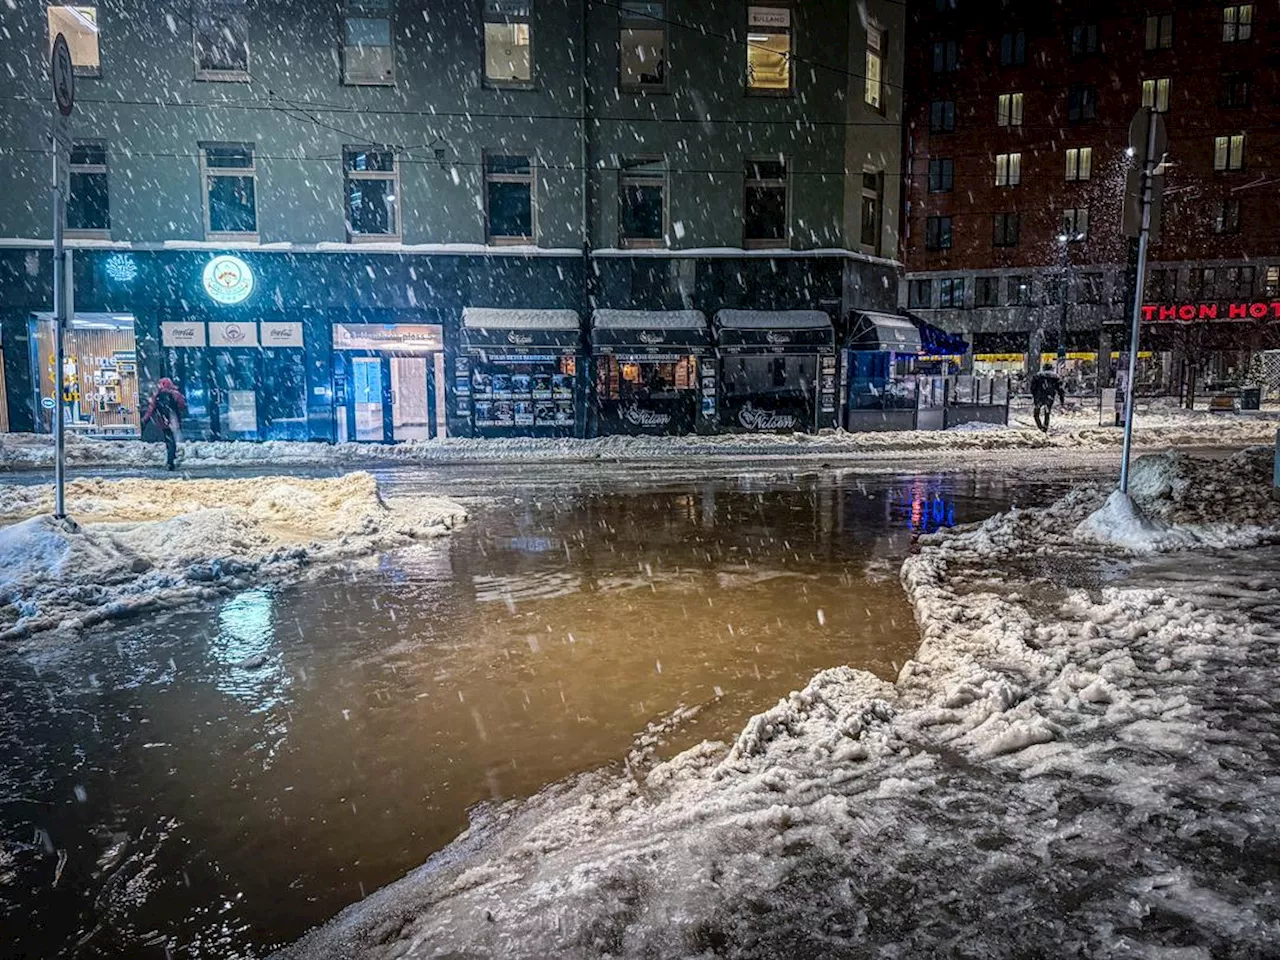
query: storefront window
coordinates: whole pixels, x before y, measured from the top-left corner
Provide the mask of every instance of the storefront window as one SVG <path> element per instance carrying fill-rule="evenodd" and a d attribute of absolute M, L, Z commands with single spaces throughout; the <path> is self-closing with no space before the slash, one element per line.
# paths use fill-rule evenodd
<path fill-rule="evenodd" d="M 61 394 L 67 418 L 67 428 L 73 432 L 137 435 L 139 427 L 139 393 L 134 318 L 130 315 L 78 314 L 64 336 L 64 363 L 61 380 Z M 57 397 L 59 379 L 56 372 L 52 320 L 46 316 L 35 321 L 37 380 L 41 399 Z M 43 427 L 47 430 L 52 428 L 52 410 L 42 406 Z"/>
<path fill-rule="evenodd" d="M 307 394 L 304 352 L 300 349 L 268 349 L 263 351 L 262 416 L 265 440 L 304 440 L 308 438 L 306 398 Z"/>
<path fill-rule="evenodd" d="M 477 428 L 556 428 L 571 431 L 575 423 L 574 388 L 576 357 L 549 356 L 545 360 L 525 357 L 507 362 L 497 353 L 486 360 L 477 358 L 473 364 L 472 383 L 474 423 Z"/>

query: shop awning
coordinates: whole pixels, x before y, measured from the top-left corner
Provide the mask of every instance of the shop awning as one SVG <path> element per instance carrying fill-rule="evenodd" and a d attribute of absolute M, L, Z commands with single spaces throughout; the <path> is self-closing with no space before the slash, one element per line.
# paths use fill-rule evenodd
<path fill-rule="evenodd" d="M 810 310 L 784 311 L 755 311 L 726 309 L 715 313 L 717 344 L 722 347 L 737 348 L 755 347 L 770 350 L 812 350 L 832 347 L 834 343 L 834 329 L 829 315 L 822 311 Z"/>
<path fill-rule="evenodd" d="M 706 317 L 702 312 L 693 310 L 673 311 L 651 311 L 600 309 L 592 314 L 591 343 L 602 353 L 653 354 L 670 353 L 672 347 L 685 347 L 698 351 L 711 346 Z"/>
<path fill-rule="evenodd" d="M 883 351 L 895 353 L 919 355 L 922 350 L 921 335 L 916 325 L 905 316 L 870 312 L 860 312 L 855 314 L 848 346 L 855 350 Z"/>
<path fill-rule="evenodd" d="M 570 310 L 523 309 L 468 307 L 463 309 L 463 338 L 468 347 L 482 349 L 522 349 L 532 347 L 547 347 L 559 349 L 578 346 L 580 342 L 580 322 L 578 314 Z"/>
<path fill-rule="evenodd" d="M 921 344 L 921 352 L 927 356 L 958 356 L 969 352 L 969 345 L 963 336 L 946 331 L 909 312 L 906 317 L 919 329 Z"/>

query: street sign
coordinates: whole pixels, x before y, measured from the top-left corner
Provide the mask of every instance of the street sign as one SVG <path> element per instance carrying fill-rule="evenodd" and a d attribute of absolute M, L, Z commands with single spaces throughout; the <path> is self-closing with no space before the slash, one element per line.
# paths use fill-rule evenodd
<path fill-rule="evenodd" d="M 1147 159 L 1146 153 L 1148 144 L 1149 122 L 1155 121 L 1155 139 L 1152 157 L 1158 161 L 1167 151 L 1168 143 L 1167 131 L 1161 113 L 1143 107 L 1137 111 L 1129 127 L 1129 147 L 1140 164 Z"/>
<path fill-rule="evenodd" d="M 1136 166 L 1127 171 L 1122 216 L 1122 231 L 1126 237 L 1137 238 L 1141 230 L 1142 169 Z M 1159 174 L 1152 177 L 1153 190 L 1150 217 L 1150 235 L 1152 243 L 1158 241 L 1161 233 L 1162 199 L 1164 176 Z"/>
<path fill-rule="evenodd" d="M 68 44 L 63 34 L 59 33 L 53 43 L 51 59 L 51 76 L 55 103 L 63 116 L 70 116 L 74 106 L 74 69 Z"/>

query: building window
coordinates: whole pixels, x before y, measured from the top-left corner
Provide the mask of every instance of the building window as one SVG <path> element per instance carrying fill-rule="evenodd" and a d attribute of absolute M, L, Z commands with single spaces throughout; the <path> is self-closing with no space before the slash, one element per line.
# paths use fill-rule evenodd
<path fill-rule="evenodd" d="M 932 73 L 952 72 L 958 70 L 958 61 L 957 44 L 955 40 L 935 40 L 932 44 Z"/>
<path fill-rule="evenodd" d="M 484 0 L 485 84 L 497 86 L 530 86 L 533 81 L 532 29 L 532 0 Z"/>
<path fill-rule="evenodd" d="M 997 125 L 1002 126 L 1021 126 L 1023 122 L 1023 96 L 1021 92 L 997 95 Z"/>
<path fill-rule="evenodd" d="M 929 193 L 943 193 L 952 191 L 954 178 L 954 164 L 952 159 L 946 158 L 929 160 Z"/>
<path fill-rule="evenodd" d="M 975 307 L 993 307 L 998 305 L 999 277 L 978 277 L 975 281 L 975 294 L 974 303 Z"/>
<path fill-rule="evenodd" d="M 253 144 L 202 144 L 200 150 L 203 180 L 205 188 L 205 236 L 211 239 L 229 238 L 240 239 L 257 236 L 256 201 L 256 170 Z"/>
<path fill-rule="evenodd" d="M 1255 268 L 1251 266 L 1226 268 L 1225 279 L 1220 285 L 1219 299 L 1226 299 L 1251 300 L 1254 294 L 1255 276 Z"/>
<path fill-rule="evenodd" d="M 1065 277 L 1061 276 L 1047 278 L 1044 285 L 1046 302 L 1051 305 L 1061 305 L 1065 302 L 1067 285 Z"/>
<path fill-rule="evenodd" d="M 343 154 L 346 191 L 346 216 L 348 237 L 352 242 L 400 237 L 400 226 L 398 195 L 398 171 L 394 152 L 386 148 L 372 147 L 346 147 Z"/>
<path fill-rule="evenodd" d="M 1152 78 L 1142 80 L 1142 107 L 1152 108 L 1157 112 L 1163 113 L 1168 111 L 1171 86 L 1171 78 Z"/>
<path fill-rule="evenodd" d="M 928 309 L 932 308 L 932 281 L 927 279 L 913 279 L 908 282 L 908 307 L 913 308 Z"/>
<path fill-rule="evenodd" d="M 389 85 L 394 83 L 394 49 L 392 39 L 392 0 L 346 0 L 343 21 L 344 42 L 342 63 L 344 83 L 353 84 Z"/>
<path fill-rule="evenodd" d="M 1020 215 L 1016 212 L 1007 212 L 993 214 L 993 247 L 1013 247 L 1019 245 L 1020 233 Z"/>
<path fill-rule="evenodd" d="M 1021 174 L 1021 153 L 1008 153 L 995 155 L 995 185 L 999 187 L 1014 186 L 1020 184 Z"/>
<path fill-rule="evenodd" d="M 70 189 L 65 208 L 65 229 L 75 237 L 107 238 L 110 229 L 107 156 L 106 144 L 100 141 L 78 141 L 71 146 L 69 158 Z"/>
<path fill-rule="evenodd" d="M 197 80 L 250 81 L 248 23 L 245 0 L 193 0 L 193 26 Z"/>
<path fill-rule="evenodd" d="M 1088 304 L 1101 304 L 1103 300 L 1103 277 L 1101 273 L 1091 272 L 1078 274 L 1077 297 L 1078 302 Z"/>
<path fill-rule="evenodd" d="M 667 67 L 666 42 L 665 3 L 652 0 L 623 0 L 619 4 L 619 84 L 623 89 L 638 90 L 661 90 L 665 88 Z"/>
<path fill-rule="evenodd" d="M 1218 234 L 1234 234 L 1239 232 L 1240 224 L 1240 201 L 1236 199 L 1224 199 L 1213 202 L 1213 233 Z"/>
<path fill-rule="evenodd" d="M 1193 268 L 1189 270 L 1187 298 L 1195 301 L 1202 302 L 1212 299 L 1215 295 L 1216 272 L 1214 268 Z"/>
<path fill-rule="evenodd" d="M 666 234 L 666 205 L 665 200 L 667 176 L 666 162 L 661 158 L 650 157 L 625 159 L 621 160 L 619 180 L 620 214 L 620 246 L 632 248 L 653 248 L 663 246 Z"/>
<path fill-rule="evenodd" d="M 1145 36 L 1145 50 L 1151 51 L 1171 49 L 1173 44 L 1173 13 L 1168 14 L 1150 15 L 1146 17 Z"/>
<path fill-rule="evenodd" d="M 1016 66 L 1025 64 L 1026 46 L 1025 32 L 1017 31 L 1003 34 L 1000 43 L 1000 66 Z"/>
<path fill-rule="evenodd" d="M 1280 266 L 1268 266 L 1265 268 L 1264 281 L 1264 296 L 1273 297 L 1280 295 Z"/>
<path fill-rule="evenodd" d="M 1069 181 L 1085 181 L 1091 178 L 1092 147 L 1082 147 L 1080 148 L 1070 148 L 1066 150 L 1065 179 Z"/>
<path fill-rule="evenodd" d="M 862 176 L 861 243 L 865 251 L 878 255 L 880 251 L 882 196 L 882 174 L 878 172 L 864 172 Z"/>
<path fill-rule="evenodd" d="M 47 12 L 49 49 L 59 33 L 63 34 L 67 42 L 73 66 L 75 76 L 97 77 L 101 75 L 100 62 L 98 8 L 92 5 L 47 5 Z"/>
<path fill-rule="evenodd" d="M 930 106 L 930 132 L 936 133 L 941 132 L 952 132 L 955 128 L 955 105 L 953 101 L 947 100 L 933 101 Z"/>
<path fill-rule="evenodd" d="M 1081 242 L 1088 239 L 1089 219 L 1088 208 L 1084 207 L 1064 209 L 1062 214 L 1060 239 L 1064 238 L 1068 242 Z"/>
<path fill-rule="evenodd" d="M 792 88 L 792 39 L 791 8 L 779 6 L 749 6 L 748 11 L 747 40 L 747 87 L 749 91 L 772 93 L 789 93 Z"/>
<path fill-rule="evenodd" d="M 1008 305 L 1029 305 L 1031 301 L 1031 290 L 1030 279 L 1025 276 L 1009 276 L 1006 282 L 1006 301 Z"/>
<path fill-rule="evenodd" d="M 785 247 L 788 242 L 788 171 L 785 159 L 749 160 L 746 165 L 744 209 L 744 239 L 748 247 Z"/>
<path fill-rule="evenodd" d="M 1176 269 L 1157 269 L 1149 270 L 1146 281 L 1148 299 L 1155 301 L 1175 299 L 1177 273 Z"/>
<path fill-rule="evenodd" d="M 955 11 L 957 8 L 957 0 L 935 0 L 935 11 L 941 13 Z"/>
<path fill-rule="evenodd" d="M 484 158 L 486 217 L 486 234 L 488 243 L 497 245 L 506 244 L 531 244 L 535 242 L 534 170 L 528 155 L 486 154 Z"/>
<path fill-rule="evenodd" d="M 952 247 L 952 217 L 932 216 L 926 219 L 926 249 L 934 251 L 946 250 Z"/>
<path fill-rule="evenodd" d="M 1228 171 L 1241 170 L 1243 166 L 1244 138 L 1243 134 L 1220 136 L 1214 138 L 1214 171 Z"/>
<path fill-rule="evenodd" d="M 883 59 L 885 51 L 885 33 L 877 26 L 867 25 L 867 42 L 865 72 L 865 87 L 864 100 L 867 105 L 878 111 L 883 112 Z"/>
<path fill-rule="evenodd" d="M 964 308 L 964 289 L 965 285 L 964 278 L 944 278 L 939 281 L 940 288 L 939 303 L 939 308 Z"/>
<path fill-rule="evenodd" d="M 1226 73 L 1223 77 L 1223 106 L 1230 108 L 1247 107 L 1250 102 L 1251 74 L 1247 72 Z"/>
<path fill-rule="evenodd" d="M 1078 122 L 1095 119 L 1096 114 L 1097 98 L 1096 89 L 1093 85 L 1073 85 L 1069 92 L 1069 105 L 1068 116 L 1069 122 Z"/>
<path fill-rule="evenodd" d="M 1077 58 L 1088 56 L 1097 52 L 1098 36 L 1098 28 L 1096 24 L 1075 25 L 1070 30 L 1069 47 L 1071 56 Z"/>
<path fill-rule="evenodd" d="M 1253 15 L 1253 4 L 1248 4 L 1224 6 L 1223 12 L 1222 41 L 1228 43 L 1243 41 L 1250 39 L 1252 35 Z"/>

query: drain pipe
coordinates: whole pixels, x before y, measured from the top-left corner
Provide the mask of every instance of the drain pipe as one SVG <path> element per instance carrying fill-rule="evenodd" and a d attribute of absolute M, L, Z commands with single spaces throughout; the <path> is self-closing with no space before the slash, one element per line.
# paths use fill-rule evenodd
<path fill-rule="evenodd" d="M 587 68 L 589 36 L 588 16 L 591 0 L 581 0 L 581 46 L 579 58 L 580 76 L 580 158 L 582 271 L 580 294 L 581 317 L 591 322 L 590 272 L 592 267 L 590 244 L 590 180 L 588 167 L 589 155 Z M 584 439 L 588 433 L 594 407 L 593 370 L 589 367 L 592 361 L 589 348 L 582 349 L 582 398 L 584 406 L 583 427 L 580 433 Z M 580 326 L 580 338 L 589 345 L 589 338 L 583 336 Z"/>

